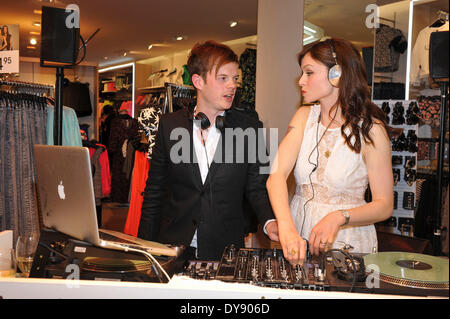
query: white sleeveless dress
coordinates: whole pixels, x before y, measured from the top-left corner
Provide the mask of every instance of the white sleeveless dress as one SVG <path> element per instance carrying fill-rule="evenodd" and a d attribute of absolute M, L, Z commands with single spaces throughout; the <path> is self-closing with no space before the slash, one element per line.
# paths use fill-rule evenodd
<path fill-rule="evenodd" d="M 325 216 L 330 212 L 342 209 L 349 209 L 365 205 L 364 195 L 368 184 L 368 173 L 361 153 L 357 154 L 347 146 L 339 128 L 328 129 L 321 141 L 318 148 L 319 153 L 318 166 L 316 170 L 312 172 L 317 162 L 316 134 L 318 125 L 317 141 L 321 138 L 326 128 L 318 122 L 320 111 L 320 105 L 312 105 L 305 129 L 304 135 L 294 172 L 297 188 L 290 205 L 291 214 L 298 232 L 304 239 L 309 239 L 312 228 Z M 365 226 L 347 226 L 341 227 L 331 247 L 342 249 L 344 244 L 350 244 L 353 248 L 348 252 L 353 253 L 372 253 L 377 251 L 377 238 L 374 224 Z M 304 204 L 308 202 L 304 209 Z"/>

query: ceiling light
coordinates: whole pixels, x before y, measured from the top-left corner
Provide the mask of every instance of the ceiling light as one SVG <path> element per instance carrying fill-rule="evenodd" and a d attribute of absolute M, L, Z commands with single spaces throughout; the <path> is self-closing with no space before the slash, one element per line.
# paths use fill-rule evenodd
<path fill-rule="evenodd" d="M 235 27 L 238 23 L 236 21 L 232 21 L 231 23 L 230 21 L 230 26 L 231 28 Z"/>
<path fill-rule="evenodd" d="M 308 31 L 312 33 L 316 33 L 317 31 L 305 25 L 304 28 L 304 30 Z"/>
<path fill-rule="evenodd" d="M 303 41 L 305 43 L 310 43 L 310 41 L 314 40 L 314 37 L 312 36 L 308 36 L 304 38 Z"/>
<path fill-rule="evenodd" d="M 41 26 L 40 22 L 33 22 L 33 26 L 40 27 Z"/>
<path fill-rule="evenodd" d="M 35 38 L 31 38 L 30 40 L 30 44 L 32 45 L 36 45 L 37 44 L 37 40 Z"/>
<path fill-rule="evenodd" d="M 109 58 L 106 56 L 103 58 L 106 60 Z"/>
<path fill-rule="evenodd" d="M 303 39 L 303 45 L 306 45 L 312 43 L 321 39 L 324 35 L 324 30 L 320 27 L 311 23 L 310 22 L 305 20 L 304 22 L 303 31 L 304 34 Z"/>
<path fill-rule="evenodd" d="M 34 46 L 27 46 L 28 49 L 36 49 L 36 47 Z"/>
<path fill-rule="evenodd" d="M 152 49 L 153 45 L 151 43 L 148 47 L 148 50 Z"/>
<path fill-rule="evenodd" d="M 40 32 L 36 31 L 30 31 L 30 35 L 40 35 Z"/>
<path fill-rule="evenodd" d="M 42 14 L 42 10 L 33 10 L 33 13 L 36 14 L 41 15 Z"/>
<path fill-rule="evenodd" d="M 184 40 L 183 39 L 183 37 L 181 36 L 179 36 L 175 39 L 178 41 Z"/>
<path fill-rule="evenodd" d="M 124 52 L 123 56 L 127 56 L 127 52 Z"/>

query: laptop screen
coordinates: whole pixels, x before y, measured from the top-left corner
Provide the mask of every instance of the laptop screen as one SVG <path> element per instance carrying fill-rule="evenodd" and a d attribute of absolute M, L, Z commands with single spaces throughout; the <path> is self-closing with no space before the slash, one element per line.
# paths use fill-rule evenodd
<path fill-rule="evenodd" d="M 99 237 L 94 193 L 89 150 L 84 147 L 64 146 L 34 145 L 34 151 L 38 199 L 44 227 L 56 230 L 80 240 L 96 244 L 100 241 Z"/>

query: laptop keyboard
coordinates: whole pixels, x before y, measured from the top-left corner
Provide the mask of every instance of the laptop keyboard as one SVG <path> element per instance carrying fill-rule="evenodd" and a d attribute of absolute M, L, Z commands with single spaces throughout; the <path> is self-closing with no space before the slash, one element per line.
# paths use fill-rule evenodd
<path fill-rule="evenodd" d="M 110 234 L 109 233 L 105 233 L 100 230 L 99 233 L 100 239 L 107 241 L 122 243 L 127 244 L 132 244 L 136 245 L 136 244 L 132 242 L 118 237 Z"/>

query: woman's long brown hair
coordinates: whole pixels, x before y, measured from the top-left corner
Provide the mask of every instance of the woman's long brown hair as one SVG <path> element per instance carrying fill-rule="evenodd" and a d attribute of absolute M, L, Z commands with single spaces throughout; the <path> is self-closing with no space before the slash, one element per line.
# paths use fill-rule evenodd
<path fill-rule="evenodd" d="M 300 54 L 298 59 L 300 66 L 305 54 L 310 53 L 311 57 L 316 60 L 331 68 L 335 63 L 332 53 L 332 45 L 336 55 L 336 59 L 342 70 L 342 74 L 339 81 L 339 94 L 337 103 L 330 111 L 330 115 L 332 110 L 339 105 L 345 121 L 341 128 L 341 133 L 350 149 L 360 154 L 362 144 L 361 139 L 361 134 L 365 143 L 373 144 L 373 141 L 369 134 L 374 123 L 381 124 L 386 130 L 389 136 L 391 135 L 391 130 L 386 121 L 386 117 L 383 111 L 371 101 L 370 94 L 370 90 L 367 83 L 367 74 L 360 54 L 353 44 L 346 40 L 333 38 L 304 48 Z M 345 130 L 348 126 L 351 132 L 347 135 Z M 332 40 L 332 44 L 328 42 Z"/>

